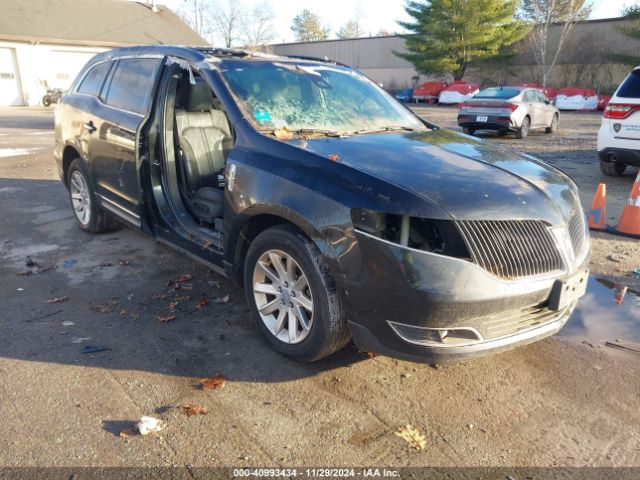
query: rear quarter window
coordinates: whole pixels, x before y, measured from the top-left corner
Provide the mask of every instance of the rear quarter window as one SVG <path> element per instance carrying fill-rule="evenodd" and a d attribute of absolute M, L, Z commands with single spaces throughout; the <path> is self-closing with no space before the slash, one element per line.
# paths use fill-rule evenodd
<path fill-rule="evenodd" d="M 77 90 L 79 93 L 97 96 L 101 89 L 106 76 L 111 66 L 110 61 L 93 66 L 84 77 Z"/>
<path fill-rule="evenodd" d="M 106 104 L 117 108 L 141 114 L 146 113 L 151 93 L 155 78 L 155 72 L 160 60 L 155 58 L 143 58 L 139 59 L 125 59 L 119 61 L 110 81 L 105 97 Z"/>
<path fill-rule="evenodd" d="M 619 89 L 616 95 L 619 97 L 628 98 L 640 98 L 640 71 L 634 71 L 624 80 Z"/>

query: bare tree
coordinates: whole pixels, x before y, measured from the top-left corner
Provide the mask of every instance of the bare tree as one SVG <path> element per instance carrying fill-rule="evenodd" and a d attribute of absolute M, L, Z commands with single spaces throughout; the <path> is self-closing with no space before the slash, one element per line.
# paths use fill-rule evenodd
<path fill-rule="evenodd" d="M 274 17 L 273 8 L 270 2 L 266 1 L 254 6 L 249 15 L 246 16 L 243 27 L 244 36 L 244 40 L 247 47 L 254 48 L 261 47 L 273 41 L 275 37 L 274 24 Z"/>
<path fill-rule="evenodd" d="M 244 15 L 245 7 L 240 0 L 220 0 L 214 7 L 211 12 L 211 23 L 213 32 L 218 35 L 226 47 L 228 48 L 240 41 L 245 21 Z"/>
<path fill-rule="evenodd" d="M 568 36 L 575 22 L 587 18 L 591 10 L 591 4 L 584 0 L 522 0 L 521 16 L 534 24 L 528 38 L 532 48 L 534 59 L 541 71 L 541 83 L 546 86 Z M 553 36 L 553 43 L 551 34 L 552 26 L 558 24 L 559 32 Z"/>
<path fill-rule="evenodd" d="M 207 27 L 212 5 L 212 0 L 185 0 L 183 4 L 176 9 L 176 14 L 196 32 L 203 37 L 210 36 L 211 32 Z"/>

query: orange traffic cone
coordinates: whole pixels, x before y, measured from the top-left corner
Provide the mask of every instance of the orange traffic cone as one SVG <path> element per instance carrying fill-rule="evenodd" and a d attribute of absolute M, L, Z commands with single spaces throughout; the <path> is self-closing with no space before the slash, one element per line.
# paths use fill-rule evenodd
<path fill-rule="evenodd" d="M 604 183 L 600 183 L 595 194 L 590 212 L 588 216 L 588 225 L 590 230 L 605 230 L 606 228 L 605 222 L 606 218 L 606 186 Z"/>
<path fill-rule="evenodd" d="M 618 224 L 615 229 L 616 232 L 630 236 L 636 237 L 640 237 L 640 172 L 639 172 L 632 187 L 628 201 L 626 203 Z"/>

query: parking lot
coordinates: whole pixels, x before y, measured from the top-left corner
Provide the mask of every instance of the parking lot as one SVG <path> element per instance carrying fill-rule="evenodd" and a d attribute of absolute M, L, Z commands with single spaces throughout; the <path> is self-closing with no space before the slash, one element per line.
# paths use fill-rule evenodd
<path fill-rule="evenodd" d="M 208 269 L 128 228 L 100 236 L 87 235 L 76 228 L 65 189 L 57 177 L 53 156 L 53 109 L 0 109 L 0 307 L 0 466 L 289 466 L 294 465 L 497 466 L 640 466 L 639 354 L 605 346 L 606 340 L 638 346 L 640 335 L 640 280 L 630 272 L 640 266 L 640 241 L 603 234 L 593 235 L 591 288 L 563 334 L 506 353 L 469 362 L 434 367 L 360 353 L 352 344 L 336 355 L 312 365 L 295 363 L 274 353 L 251 322 L 242 291 Z M 583 206 L 588 209 L 599 181 L 608 183 L 608 224 L 617 222 L 637 171 L 629 168 L 624 178 L 605 178 L 599 171 L 595 146 L 599 114 L 564 114 L 557 134 L 532 133 L 526 140 L 488 135 L 486 140 L 537 155 L 571 175 L 580 187 Z M 119 435 L 144 414 L 161 419 L 165 428 L 158 434 L 125 438 Z M 427 439 L 426 449 L 416 452 L 393 433 L 407 423 L 419 428 Z M 455 127 L 455 108 L 419 107 L 416 112 L 440 126 Z M 223 389 L 199 389 L 200 379 L 218 374 L 227 379 Z M 630 286 L 623 305 L 615 305 L 611 280 Z M 206 406 L 207 415 L 186 416 L 182 406 Z M 193 276 L 176 289 L 176 280 L 185 275 Z M 175 319 L 164 322 L 172 303 Z"/>

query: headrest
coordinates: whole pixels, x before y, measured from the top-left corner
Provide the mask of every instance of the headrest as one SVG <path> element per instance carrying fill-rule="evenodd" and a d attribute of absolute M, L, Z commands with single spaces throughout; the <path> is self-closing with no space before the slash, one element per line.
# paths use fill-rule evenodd
<path fill-rule="evenodd" d="M 181 83 L 178 93 L 178 105 L 187 111 L 194 112 L 208 111 L 213 108 L 213 94 L 207 83 L 201 78 L 195 77 L 196 84 L 191 84 L 188 80 L 181 82 Z"/>

